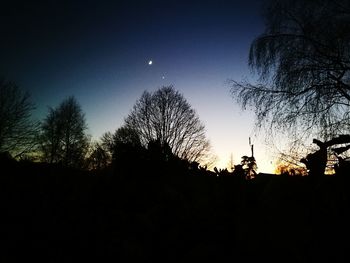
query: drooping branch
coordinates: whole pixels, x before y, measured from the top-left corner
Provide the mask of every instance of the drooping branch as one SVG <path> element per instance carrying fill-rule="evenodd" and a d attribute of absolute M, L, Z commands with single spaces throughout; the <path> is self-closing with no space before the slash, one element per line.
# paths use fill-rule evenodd
<path fill-rule="evenodd" d="M 283 127 L 289 131 L 299 129 L 306 131 L 311 135 L 326 139 L 347 131 L 349 127 L 350 97 L 350 65 L 349 61 L 350 53 L 350 14 L 343 10 L 350 10 L 350 2 L 344 0 L 332 1 L 328 0 L 318 1 L 287 0 L 283 1 L 271 0 L 265 11 L 266 26 L 264 32 L 252 42 L 249 57 L 249 66 L 258 73 L 260 83 L 254 84 L 247 82 L 232 81 L 232 94 L 244 109 L 248 107 L 254 109 L 258 127 L 266 124 L 272 128 Z"/>

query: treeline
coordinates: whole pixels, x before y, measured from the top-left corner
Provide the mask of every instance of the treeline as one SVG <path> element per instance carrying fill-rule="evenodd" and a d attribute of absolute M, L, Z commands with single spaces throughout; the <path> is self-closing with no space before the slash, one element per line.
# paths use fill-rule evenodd
<path fill-rule="evenodd" d="M 98 141 L 92 141 L 91 136 L 87 133 L 88 127 L 84 113 L 76 98 L 72 96 L 65 99 L 56 107 L 50 107 L 45 118 L 39 122 L 33 120 L 31 113 L 35 107 L 30 98 L 29 94 L 24 92 L 12 82 L 1 80 L 0 85 L 0 152 L 8 154 L 18 160 L 24 160 L 38 161 L 53 164 L 59 164 L 65 167 L 93 170 L 105 169 L 114 162 L 130 163 L 137 162 L 142 159 L 147 159 L 145 152 L 154 152 L 154 145 L 158 144 L 166 156 L 170 154 L 190 163 L 194 162 L 209 165 L 213 162 L 214 158 L 210 151 L 210 144 L 205 135 L 205 128 L 195 111 L 181 94 L 171 86 L 163 87 L 152 93 L 145 91 L 139 100 L 137 100 L 131 112 L 125 119 L 124 124 L 113 132 L 105 132 Z"/>
<path fill-rule="evenodd" d="M 349 232 L 349 176 L 319 177 L 315 181 L 313 177 L 260 175 L 254 180 L 245 180 L 247 173 L 254 177 L 255 158 L 245 156 L 232 174 L 226 170 L 209 171 L 193 159 L 185 157 L 175 150 L 175 140 L 166 139 L 177 133 L 187 135 L 186 131 L 177 126 L 148 129 L 147 122 L 142 124 L 139 131 L 127 123 L 112 133 L 107 133 L 91 147 L 86 131 L 84 116 L 76 100 L 70 97 L 55 108 L 50 109 L 46 118 L 38 125 L 28 125 L 34 133 L 28 133 L 26 148 L 17 147 L 24 156 L 36 153 L 41 162 L 34 162 L 30 159 L 17 160 L 5 153 L 1 153 L 0 200 L 0 231 L 5 241 L 0 258 L 4 262 L 15 262 L 33 259 L 46 262 L 73 262 L 91 260 L 102 262 L 110 261 L 129 262 L 133 260 L 145 262 L 189 262 L 208 259 L 218 262 L 238 261 L 242 262 L 262 260 L 292 262 L 349 262 L 346 239 Z M 135 107 L 147 112 L 147 118 L 155 121 L 161 114 L 150 114 L 151 109 L 156 112 L 156 101 L 151 108 Z M 142 138 L 141 127 L 150 140 Z M 151 100 L 152 96 L 146 95 L 144 101 Z M 166 108 L 158 107 L 161 113 Z"/>
<path fill-rule="evenodd" d="M 294 177 L 265 175 L 252 180 L 245 180 L 237 176 L 207 176 L 205 171 L 188 166 L 180 159 L 172 158 L 168 160 L 157 158 L 158 151 L 143 153 L 148 162 L 119 167 L 118 176 L 110 176 L 107 171 L 89 171 L 66 167 L 61 164 L 38 163 L 27 161 L 18 162 L 14 160 L 2 164 L 2 173 L 0 177 L 0 206 L 2 213 L 0 220 L 0 229 L 4 242 L 0 259 L 4 262 L 15 262 L 32 259 L 47 262 L 72 262 L 90 260 L 105 262 L 113 261 L 126 262 L 133 260 L 159 262 L 185 262 L 209 259 L 219 262 L 236 261 L 243 262 L 269 259 L 269 262 L 316 262 L 322 260 L 328 262 L 349 262 L 346 238 L 349 233 L 349 186 L 347 177 L 323 177 L 316 183 L 309 177 Z"/>

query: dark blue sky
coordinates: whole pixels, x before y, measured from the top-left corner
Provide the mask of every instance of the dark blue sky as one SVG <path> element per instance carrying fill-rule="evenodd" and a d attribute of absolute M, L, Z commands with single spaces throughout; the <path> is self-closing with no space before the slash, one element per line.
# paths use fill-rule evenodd
<path fill-rule="evenodd" d="M 37 108 L 35 115 L 40 119 L 45 116 L 48 106 L 56 106 L 67 96 L 73 95 L 77 98 L 86 114 L 90 134 L 97 139 L 104 131 L 113 131 L 121 125 L 123 120 L 144 90 L 154 90 L 164 85 L 174 85 L 175 89 L 179 90 L 196 110 L 207 129 L 207 134 L 213 145 L 213 149 L 221 159 L 217 166 L 223 167 L 228 161 L 232 152 L 235 162 L 239 162 L 242 155 L 249 154 L 248 137 L 252 135 L 253 114 L 241 111 L 229 94 L 230 87 L 226 83 L 227 79 L 240 79 L 251 76 L 247 66 L 247 60 L 250 44 L 263 30 L 260 5 L 262 1 L 255 0 L 235 1 L 59 1 L 50 1 L 10 1 L 1 8 L 0 25 L 1 40 L 0 47 L 0 74 L 6 78 L 14 81 L 22 88 L 29 91 Z M 260 157 L 264 157 L 264 149 L 260 146 Z M 259 149 L 256 156 L 259 163 Z M 148 65 L 149 60 L 153 61 L 153 65 Z"/>

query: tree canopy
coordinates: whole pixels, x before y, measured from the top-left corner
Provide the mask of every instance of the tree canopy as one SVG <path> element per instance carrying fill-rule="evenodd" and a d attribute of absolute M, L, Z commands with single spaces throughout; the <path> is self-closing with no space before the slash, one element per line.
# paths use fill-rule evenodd
<path fill-rule="evenodd" d="M 210 144 L 205 135 L 205 128 L 195 111 L 182 95 L 171 86 L 166 86 L 157 90 L 153 93 L 146 91 L 142 94 L 141 98 L 136 102 L 131 112 L 125 119 L 125 128 L 136 132 L 143 147 L 147 148 L 148 144 L 153 141 L 158 141 L 163 145 L 168 145 L 174 155 L 189 161 L 199 161 L 208 156 Z"/>
<path fill-rule="evenodd" d="M 47 117 L 42 123 L 41 144 L 41 149 L 44 160 L 52 163 L 56 163 L 60 162 L 66 166 L 75 167 L 79 167 L 82 165 L 88 145 L 88 137 L 85 132 L 87 128 L 85 118 L 80 106 L 74 97 L 70 97 L 65 100 L 56 108 L 50 108 Z"/>
<path fill-rule="evenodd" d="M 31 119 L 31 113 L 34 107 L 30 100 L 30 95 L 22 91 L 16 84 L 0 79 L 0 152 L 8 152 L 14 156 L 18 156 L 31 150 L 35 144 L 35 140 L 37 128 L 37 124 Z"/>
<path fill-rule="evenodd" d="M 264 10 L 265 26 L 265 31 L 252 42 L 250 50 L 249 66 L 259 74 L 259 84 L 253 84 L 246 81 L 233 81 L 232 92 L 244 108 L 251 107 L 255 109 L 258 127 L 266 125 L 271 128 L 277 128 L 285 133 L 297 130 L 307 135 L 315 135 L 326 140 L 337 134 L 349 133 L 350 114 L 350 2 L 346 0 L 314 0 L 310 1 L 296 0 L 273 0 L 268 2 Z"/>

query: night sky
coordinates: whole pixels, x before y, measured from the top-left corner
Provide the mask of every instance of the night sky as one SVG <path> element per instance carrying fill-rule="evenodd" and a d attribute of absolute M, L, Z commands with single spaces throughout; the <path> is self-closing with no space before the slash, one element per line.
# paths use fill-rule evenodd
<path fill-rule="evenodd" d="M 1 33 L 0 50 L 0 75 L 15 82 L 23 89 L 29 91 L 37 108 L 33 116 L 39 120 L 45 117 L 48 107 L 55 107 L 64 99 L 71 95 L 75 96 L 85 112 L 90 134 L 97 140 L 106 130 L 112 132 L 122 125 L 124 119 L 144 90 L 154 91 L 164 85 L 173 85 L 175 89 L 180 91 L 197 112 L 204 123 L 215 154 L 220 158 L 217 166 L 222 169 L 228 164 L 232 152 L 234 164 L 240 162 L 240 156 L 250 154 L 248 139 L 251 135 L 256 149 L 256 157 L 260 172 L 272 172 L 271 157 L 268 153 L 268 147 L 264 146 L 264 138 L 254 137 L 254 116 L 252 112 L 242 111 L 230 94 L 230 87 L 227 83 L 228 79 L 254 78 L 247 65 L 247 61 L 250 44 L 264 30 L 260 6 L 262 1 L 254 0 L 234 1 L 80 1 L 10 1 L 6 4 L 1 4 L 0 13 L 0 29 Z M 147 64 L 152 59 L 152 65 Z"/>

